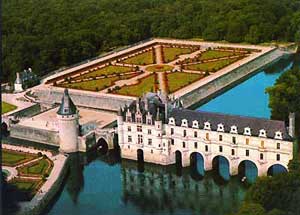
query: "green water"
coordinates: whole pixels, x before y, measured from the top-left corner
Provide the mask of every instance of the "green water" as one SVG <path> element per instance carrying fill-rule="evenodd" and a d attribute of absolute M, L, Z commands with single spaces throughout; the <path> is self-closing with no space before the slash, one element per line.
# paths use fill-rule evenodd
<path fill-rule="evenodd" d="M 112 215 L 165 214 L 184 215 L 188 214 L 219 215 L 225 215 L 236 211 L 244 196 L 246 188 L 237 177 L 231 177 L 229 181 L 224 180 L 215 172 L 206 172 L 203 178 L 196 170 L 191 168 L 179 169 L 172 167 L 167 168 L 145 164 L 143 173 L 138 171 L 138 167 L 136 162 L 120 161 L 112 155 L 98 156 L 95 160 L 83 155 L 75 154 L 71 156 L 70 164 L 70 171 L 61 192 L 57 196 L 53 202 L 44 213 L 53 215 L 60 214 L 70 214 L 75 215 L 80 214 L 91 215 L 98 214 Z M 291 59 L 286 59 L 259 72 L 244 82 L 233 88 L 207 103 L 196 109 L 211 111 L 243 115 L 270 118 L 270 110 L 268 107 L 268 96 L 264 91 L 266 87 L 273 85 L 276 79 L 285 71 L 295 64 L 299 66 L 299 60 Z M 203 175 L 203 170 L 197 171 Z M 226 166 L 221 170 L 227 171 Z"/>

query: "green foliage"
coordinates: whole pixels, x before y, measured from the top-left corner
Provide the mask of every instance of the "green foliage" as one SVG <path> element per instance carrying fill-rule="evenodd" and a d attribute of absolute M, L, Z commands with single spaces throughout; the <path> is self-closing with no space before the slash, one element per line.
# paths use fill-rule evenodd
<path fill-rule="evenodd" d="M 3 79 L 14 80 L 14 73 L 30 67 L 41 76 L 52 70 L 78 62 L 100 54 L 113 48 L 133 43 L 151 37 L 195 38 L 202 37 L 207 40 L 227 40 L 231 42 L 240 42 L 245 41 L 253 43 L 275 40 L 290 41 L 294 40 L 299 41 L 300 35 L 300 16 L 298 0 L 283 0 L 279 1 L 269 0 L 262 1 L 258 0 L 230 0 L 218 1 L 204 0 L 200 1 L 194 0 L 163 0 L 159 1 L 155 0 L 88 0 L 84 1 L 76 0 L 71 1 L 61 0 L 34 0 L 30 1 L 22 0 L 4 0 L 2 6 L 3 54 L 2 58 L 3 66 Z"/>
<path fill-rule="evenodd" d="M 267 88 L 266 91 L 270 95 L 269 106 L 272 110 L 272 118 L 276 119 L 287 120 L 289 112 L 295 112 L 298 117 L 300 114 L 300 70 L 294 66 L 294 68 L 282 74 L 277 80 L 274 86 Z"/>
<path fill-rule="evenodd" d="M 265 215 L 265 210 L 260 204 L 248 203 L 244 203 L 237 214 L 238 215 Z"/>
<path fill-rule="evenodd" d="M 4 102 L 1 102 L 2 109 L 1 110 L 1 114 L 3 114 L 14 110 L 17 109 L 17 106 Z"/>

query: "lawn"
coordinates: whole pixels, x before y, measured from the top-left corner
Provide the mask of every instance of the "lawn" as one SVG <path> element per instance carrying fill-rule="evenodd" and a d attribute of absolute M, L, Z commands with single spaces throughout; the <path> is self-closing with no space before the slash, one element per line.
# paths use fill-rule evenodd
<path fill-rule="evenodd" d="M 152 92 L 156 89 L 154 89 L 155 83 L 155 75 L 153 74 L 139 80 L 141 81 L 137 84 L 120 87 L 122 89 L 115 91 L 115 93 L 125 95 L 135 96 L 139 97 L 143 95 L 143 93 Z"/>
<path fill-rule="evenodd" d="M 153 64 L 155 63 L 153 58 L 153 54 L 152 51 L 147 51 L 147 52 L 140 54 L 136 56 L 131 57 L 121 62 L 128 64 L 141 65 L 146 65 Z"/>
<path fill-rule="evenodd" d="M 200 60 L 205 60 L 219 58 L 231 56 L 240 54 L 238 53 L 227 51 L 210 50 L 209 50 L 207 51 L 206 51 L 202 53 L 201 54 L 197 59 Z"/>
<path fill-rule="evenodd" d="M 18 164 L 22 163 L 26 161 L 29 161 L 36 158 L 37 156 L 30 154 L 23 153 L 19 152 L 16 152 L 8 150 L 2 149 L 2 164 L 8 166 L 16 166 Z"/>
<path fill-rule="evenodd" d="M 135 70 L 135 68 L 119 66 L 109 65 L 111 66 L 104 67 L 98 70 L 91 72 L 85 74 L 77 77 L 72 80 L 79 80 L 83 79 L 96 77 L 106 75 L 118 74 L 130 72 L 133 70 Z"/>
<path fill-rule="evenodd" d="M 12 111 L 18 108 L 17 107 L 17 106 L 4 102 L 1 102 L 2 106 L 2 111 L 1 109 L 2 114 Z"/>
<path fill-rule="evenodd" d="M 39 181 L 40 180 L 26 180 L 18 179 L 14 179 L 11 183 L 11 184 L 16 186 L 19 190 L 29 191 L 33 191 L 36 186 L 38 185 Z"/>
<path fill-rule="evenodd" d="M 153 66 L 148 66 L 146 69 L 147 71 L 152 72 L 158 72 L 171 71 L 174 67 L 167 65 L 151 65 Z"/>
<path fill-rule="evenodd" d="M 235 58 L 233 59 L 227 59 L 210 62 L 205 63 L 201 63 L 189 65 L 185 66 L 185 69 L 192 70 L 200 71 L 215 72 L 239 60 L 239 58 Z"/>
<path fill-rule="evenodd" d="M 135 73 L 133 74 L 125 75 L 99 79 L 97 80 L 86 81 L 74 83 L 66 83 L 58 85 L 58 86 L 66 88 L 70 88 L 83 90 L 96 91 L 100 91 L 113 85 L 114 85 L 114 82 L 119 80 L 132 78 L 133 77 L 141 73 Z"/>
<path fill-rule="evenodd" d="M 168 47 L 164 47 L 163 50 L 164 58 L 164 62 L 167 63 L 172 61 L 176 59 L 177 59 L 178 56 L 183 54 L 187 54 L 192 52 L 192 50 L 188 48 L 176 48 Z"/>
<path fill-rule="evenodd" d="M 42 175 L 47 174 L 49 175 L 51 171 L 52 167 L 51 166 L 51 161 L 47 158 L 42 158 L 42 159 L 35 162 L 29 164 L 18 169 L 18 171 L 22 174 L 31 175 L 29 174 L 38 175 L 44 176 Z"/>
<path fill-rule="evenodd" d="M 178 72 L 174 72 L 172 73 L 168 73 L 167 76 L 169 93 L 172 93 L 194 82 L 204 77 L 204 75 L 200 74 L 192 73 Z"/>

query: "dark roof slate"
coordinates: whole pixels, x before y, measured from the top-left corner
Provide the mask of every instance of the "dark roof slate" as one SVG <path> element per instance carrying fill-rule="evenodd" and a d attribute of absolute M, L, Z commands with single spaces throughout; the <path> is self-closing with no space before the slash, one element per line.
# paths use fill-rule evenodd
<path fill-rule="evenodd" d="M 251 130 L 251 136 L 259 136 L 259 130 L 262 129 L 266 130 L 267 138 L 275 138 L 275 132 L 279 131 L 282 132 L 282 138 L 285 140 L 290 140 L 292 139 L 288 134 L 284 121 L 272 120 L 262 118 L 258 118 L 242 116 L 225 114 L 208 112 L 183 109 L 174 108 L 169 115 L 169 118 L 173 117 L 177 126 L 181 126 L 181 121 L 184 119 L 188 120 L 188 126 L 191 127 L 194 120 L 197 120 L 199 124 L 199 128 L 203 128 L 205 122 L 209 122 L 211 126 L 211 130 L 217 130 L 218 124 L 223 124 L 225 132 L 230 132 L 231 126 L 237 126 L 238 134 L 244 134 L 244 128 L 249 127 Z"/>
<path fill-rule="evenodd" d="M 77 113 L 77 109 L 70 97 L 69 92 L 68 94 L 68 89 L 66 89 L 65 88 L 64 93 L 61 104 L 57 112 L 57 114 L 62 115 L 72 115 Z"/>

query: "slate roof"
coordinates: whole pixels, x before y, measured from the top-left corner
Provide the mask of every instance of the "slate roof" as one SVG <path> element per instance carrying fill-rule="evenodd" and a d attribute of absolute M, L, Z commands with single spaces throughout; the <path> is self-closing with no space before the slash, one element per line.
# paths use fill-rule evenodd
<path fill-rule="evenodd" d="M 57 114 L 62 115 L 72 115 L 77 113 L 77 109 L 70 97 L 68 90 L 69 89 L 66 89 L 65 88 L 64 93 L 61 104 L 57 112 Z"/>
<path fill-rule="evenodd" d="M 283 140 L 293 140 L 288 134 L 286 126 L 284 121 L 272 120 L 261 118 L 257 118 L 225 114 L 208 112 L 191 110 L 178 108 L 174 108 L 169 114 L 169 118 L 172 117 L 175 119 L 175 125 L 180 126 L 183 119 L 188 119 L 188 126 L 191 127 L 194 120 L 198 120 L 199 128 L 203 129 L 205 122 L 209 122 L 212 130 L 217 130 L 218 124 L 223 124 L 225 132 L 229 132 L 232 126 L 237 126 L 238 134 L 244 134 L 244 128 L 249 127 L 251 130 L 251 136 L 259 136 L 259 130 L 262 129 L 266 130 L 266 134 L 268 138 L 274 138 L 277 131 L 281 131 Z"/>

